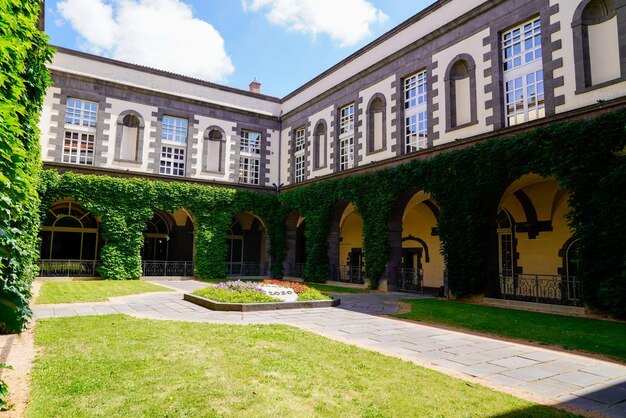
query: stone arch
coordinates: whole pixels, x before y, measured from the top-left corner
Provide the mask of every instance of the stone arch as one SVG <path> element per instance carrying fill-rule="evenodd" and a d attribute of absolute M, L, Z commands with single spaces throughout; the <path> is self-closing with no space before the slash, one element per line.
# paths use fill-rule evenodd
<path fill-rule="evenodd" d="M 376 93 L 371 97 L 367 107 L 367 140 L 366 152 L 369 154 L 384 150 L 387 146 L 387 134 L 386 130 L 387 120 L 387 104 L 385 96 L 381 93 Z"/>
<path fill-rule="evenodd" d="M 119 161 L 141 163 L 143 159 L 143 143 L 145 124 L 144 118 L 139 112 L 132 110 L 127 110 L 120 113 L 117 120 L 115 151 L 115 159 Z"/>
<path fill-rule="evenodd" d="M 446 127 L 447 131 L 464 128 L 478 123 L 477 108 L 476 73 L 476 67 L 475 62 L 471 55 L 467 54 L 460 54 L 453 59 L 449 64 L 446 71 L 444 80 L 446 85 Z"/>

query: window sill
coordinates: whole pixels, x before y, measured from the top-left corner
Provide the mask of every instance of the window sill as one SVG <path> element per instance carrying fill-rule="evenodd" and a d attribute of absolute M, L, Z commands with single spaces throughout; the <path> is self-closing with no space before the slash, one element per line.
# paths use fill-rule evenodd
<path fill-rule="evenodd" d="M 600 89 L 604 88 L 626 81 L 626 77 L 620 77 L 615 79 L 611 80 L 598 84 L 582 88 L 577 88 L 575 92 L 576 95 L 584 94 L 590 92 Z"/>
<path fill-rule="evenodd" d="M 142 164 L 142 161 L 140 160 L 132 160 L 116 158 L 117 159 L 114 159 L 115 162 L 130 163 L 140 165 Z"/>
<path fill-rule="evenodd" d="M 478 120 L 473 120 L 473 121 L 460 125 L 448 128 L 447 128 L 445 132 L 447 133 L 459 130 L 476 125 L 478 124 Z"/>
<path fill-rule="evenodd" d="M 322 170 L 327 168 L 327 166 L 325 165 L 323 166 L 317 167 L 315 168 L 314 166 L 313 171 L 317 171 Z"/>
<path fill-rule="evenodd" d="M 202 168 L 201 173 L 206 174 L 210 174 L 223 175 L 226 173 L 223 171 L 215 171 L 203 169 Z"/>
<path fill-rule="evenodd" d="M 366 152 L 366 156 L 374 155 L 377 154 L 381 153 L 388 150 L 386 149 L 388 148 L 384 147 L 383 148 L 376 150 L 372 151 L 368 151 Z"/>

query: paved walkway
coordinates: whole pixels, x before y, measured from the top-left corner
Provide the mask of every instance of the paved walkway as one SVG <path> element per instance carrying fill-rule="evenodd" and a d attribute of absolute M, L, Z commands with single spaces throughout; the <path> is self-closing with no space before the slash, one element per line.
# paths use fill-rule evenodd
<path fill-rule="evenodd" d="M 342 301 L 340 308 L 327 308 L 246 313 L 210 311 L 182 300 L 182 293 L 205 287 L 204 283 L 188 281 L 184 282 L 156 282 L 175 288 L 177 292 L 148 294 L 114 298 L 111 302 L 56 305 L 36 305 L 34 311 L 35 318 L 112 314 L 121 313 L 143 318 L 234 324 L 262 324 L 280 323 L 292 325 L 340 341 L 401 358 L 468 380 L 475 381 L 523 397 L 558 404 L 564 404 L 600 415 L 615 417 L 626 417 L 626 366 L 566 353 L 407 322 L 374 315 L 396 313 L 398 307 L 384 302 L 406 298 L 407 294 L 359 294 L 341 295 Z"/>

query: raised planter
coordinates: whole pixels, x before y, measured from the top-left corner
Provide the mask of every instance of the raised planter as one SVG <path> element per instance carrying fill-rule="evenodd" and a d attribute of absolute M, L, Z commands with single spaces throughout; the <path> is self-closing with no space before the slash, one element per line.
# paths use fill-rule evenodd
<path fill-rule="evenodd" d="M 318 301 L 273 302 L 267 303 L 250 303 L 246 304 L 240 303 L 227 303 L 219 302 L 196 295 L 192 294 L 184 294 L 184 300 L 188 301 L 211 310 L 220 311 L 237 311 L 242 312 L 265 311 L 288 309 L 324 308 L 329 307 L 335 307 L 340 304 L 341 299 L 326 300 Z"/>

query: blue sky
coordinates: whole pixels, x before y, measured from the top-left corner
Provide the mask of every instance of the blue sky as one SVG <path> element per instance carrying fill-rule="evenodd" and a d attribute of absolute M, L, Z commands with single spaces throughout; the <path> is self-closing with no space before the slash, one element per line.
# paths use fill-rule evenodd
<path fill-rule="evenodd" d="M 255 78 L 262 83 L 262 93 L 282 97 L 435 1 L 431 0 L 46 0 L 46 30 L 53 44 L 159 68 L 243 89 Z"/>

